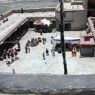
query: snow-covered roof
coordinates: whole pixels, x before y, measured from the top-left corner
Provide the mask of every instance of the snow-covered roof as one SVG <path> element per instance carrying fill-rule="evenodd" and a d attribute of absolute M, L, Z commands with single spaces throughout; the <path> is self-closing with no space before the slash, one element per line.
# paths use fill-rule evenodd
<path fill-rule="evenodd" d="M 26 20 L 27 20 L 28 16 L 30 19 L 30 17 L 34 18 L 32 17 L 55 17 L 55 13 L 53 12 L 36 12 L 32 13 L 22 13 L 24 14 L 18 13 L 13 13 L 12 15 L 8 16 L 8 21 L 7 21 L 3 23 L 3 21 L 0 21 L 0 43 L 4 41 L 7 36 L 11 33 L 12 33 L 13 30 L 17 28 L 17 26 L 18 26 L 23 22 Z"/>

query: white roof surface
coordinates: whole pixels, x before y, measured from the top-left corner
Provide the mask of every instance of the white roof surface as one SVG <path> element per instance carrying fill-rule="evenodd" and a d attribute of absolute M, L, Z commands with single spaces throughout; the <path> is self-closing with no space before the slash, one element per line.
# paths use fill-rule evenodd
<path fill-rule="evenodd" d="M 12 15 L 8 16 L 8 22 L 7 20 L 4 24 L 1 20 L 0 25 L 0 42 L 2 42 L 5 37 L 12 31 L 22 22 L 29 17 L 55 17 L 55 13 L 53 12 L 35 12 L 33 13 L 22 13 L 24 14 L 18 13 L 13 13 Z"/>
<path fill-rule="evenodd" d="M 84 10 L 84 9 L 83 5 L 72 5 L 71 2 L 69 3 L 64 3 L 64 11 L 73 11 Z M 61 8 L 57 7 L 57 11 L 61 10 L 59 9 Z"/>
<path fill-rule="evenodd" d="M 26 17 L 22 15 L 16 14 L 12 14 L 12 15 L 8 17 L 8 21 L 7 21 L 4 23 L 3 24 L 1 20 L 0 31 L 0 41 L 1 41 L 13 30 L 23 21 L 27 18 Z"/>

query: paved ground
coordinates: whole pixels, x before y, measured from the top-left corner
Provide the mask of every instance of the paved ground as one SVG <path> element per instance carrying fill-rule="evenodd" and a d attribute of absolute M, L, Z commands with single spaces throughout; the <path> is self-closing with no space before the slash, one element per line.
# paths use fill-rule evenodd
<path fill-rule="evenodd" d="M 55 74 L 64 74 L 63 63 L 62 59 L 62 55 L 56 52 L 55 55 L 55 57 L 53 57 L 51 52 L 52 44 L 50 42 L 51 36 L 55 36 L 60 33 L 56 32 L 57 33 L 44 33 L 42 36 L 38 33 L 36 33 L 31 29 L 30 28 L 26 35 L 22 38 L 20 42 L 21 44 L 21 53 L 20 51 L 18 56 L 19 58 L 20 59 L 14 62 L 9 66 L 6 65 L 6 60 L 0 62 L 0 72 L 3 73 L 13 73 L 13 68 L 14 68 L 16 73 L 19 74 L 52 74 L 50 75 Z M 77 52 L 77 56 L 76 57 L 72 57 L 71 52 L 66 52 L 66 57 L 68 70 L 68 74 L 72 75 L 89 74 L 95 74 L 95 57 L 89 58 L 91 57 L 81 58 L 80 57 L 79 52 Z M 27 54 L 25 54 L 25 45 L 27 41 L 27 40 L 31 40 L 32 37 L 45 37 L 47 38 L 47 42 L 44 46 L 41 42 L 38 46 L 34 47 L 30 47 L 30 50 L 31 52 Z M 80 32 L 79 31 L 75 31 L 73 32 L 67 31 L 66 33 L 65 31 L 65 36 L 80 36 Z M 50 55 L 48 56 L 46 56 L 46 60 L 43 60 L 42 54 L 44 50 L 45 51 L 46 48 L 48 48 Z"/>

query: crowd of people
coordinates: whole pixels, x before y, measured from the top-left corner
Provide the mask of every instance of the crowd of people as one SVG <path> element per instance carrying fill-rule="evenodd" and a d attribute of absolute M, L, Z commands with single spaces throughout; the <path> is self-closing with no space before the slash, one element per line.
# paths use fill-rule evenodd
<path fill-rule="evenodd" d="M 47 39 L 44 37 L 40 38 L 42 37 L 34 37 L 33 39 L 32 37 L 30 41 L 29 39 L 26 43 L 25 48 L 25 53 L 30 53 L 30 48 L 33 47 L 37 46 L 40 42 L 41 43 L 44 45 L 47 43 Z M 42 52 L 42 59 L 45 60 L 46 58 L 47 55 L 48 57 L 50 52 L 48 48 L 46 48 L 46 50 Z M 55 51 L 53 47 L 51 50 L 52 56 L 55 56 Z M 52 37 L 51 36 L 51 38 L 52 38 Z M 52 44 L 52 43 L 51 42 L 51 44 Z"/>
<path fill-rule="evenodd" d="M 4 49 L 3 54 L 4 58 L 6 61 L 7 62 L 11 61 L 9 62 L 15 62 L 13 61 L 17 60 L 17 58 L 18 52 L 16 48 L 10 48 L 7 50 Z"/>
<path fill-rule="evenodd" d="M 18 41 L 15 43 L 17 44 L 17 48 L 13 47 L 8 49 L 4 49 L 3 52 L 3 54 L 2 55 L 4 60 L 6 60 L 6 64 L 9 64 L 13 62 L 18 59 L 18 55 L 17 57 L 19 51 L 21 50 L 20 42 Z"/>
<path fill-rule="evenodd" d="M 30 46 L 33 47 L 37 46 L 38 44 L 42 42 L 44 46 L 47 41 L 45 37 L 42 38 L 38 37 L 34 37 L 36 38 L 31 38 L 31 40 L 29 40 L 26 42 L 25 49 L 25 53 L 30 53 Z"/>
<path fill-rule="evenodd" d="M 35 38 L 31 38 L 31 40 L 29 40 L 26 42 L 25 49 L 25 53 L 30 53 L 30 46 L 33 47 L 37 46 L 39 43 L 40 42 L 42 41 L 39 40 L 39 36 L 38 39 L 36 36 Z"/>

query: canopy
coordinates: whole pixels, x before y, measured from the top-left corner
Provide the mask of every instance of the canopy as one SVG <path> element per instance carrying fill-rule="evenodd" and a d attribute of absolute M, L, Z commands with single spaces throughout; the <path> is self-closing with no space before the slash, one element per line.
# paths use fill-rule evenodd
<path fill-rule="evenodd" d="M 66 43 L 79 44 L 80 40 L 80 38 L 76 37 L 78 38 L 72 37 L 64 37 L 65 43 Z M 60 35 L 57 35 L 57 36 L 53 38 L 54 43 L 60 43 Z"/>

